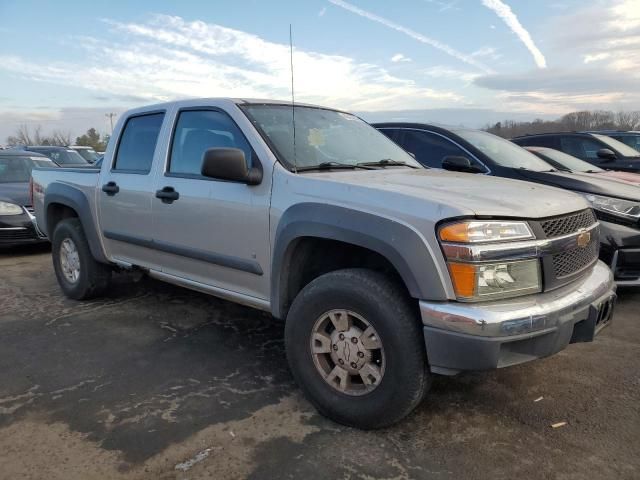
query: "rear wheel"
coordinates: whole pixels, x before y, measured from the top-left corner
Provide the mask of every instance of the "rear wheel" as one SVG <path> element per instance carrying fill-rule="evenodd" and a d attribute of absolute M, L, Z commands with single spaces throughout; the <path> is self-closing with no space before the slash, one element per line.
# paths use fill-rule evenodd
<path fill-rule="evenodd" d="M 421 401 L 430 384 L 423 337 L 419 322 L 403 290 L 396 284 L 380 273 L 363 269 L 348 269 L 325 274 L 308 284 L 294 300 L 286 321 L 285 340 L 288 360 L 295 379 L 308 398 L 322 414 L 340 423 L 366 429 L 387 426 L 403 418 Z"/>
<path fill-rule="evenodd" d="M 66 296 L 73 299 L 80 300 L 93 298 L 104 293 L 108 287 L 111 276 L 111 268 L 96 261 L 92 255 L 79 219 L 75 218 L 69 218 L 59 222 L 55 227 L 52 238 L 52 251 L 53 265 L 58 282 Z"/>

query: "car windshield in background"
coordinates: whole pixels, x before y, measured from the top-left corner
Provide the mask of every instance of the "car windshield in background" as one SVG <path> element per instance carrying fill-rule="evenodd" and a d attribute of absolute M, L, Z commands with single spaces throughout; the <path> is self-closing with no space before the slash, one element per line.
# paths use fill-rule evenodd
<path fill-rule="evenodd" d="M 455 133 L 488 156 L 494 162 L 500 166 L 512 168 L 520 168 L 533 171 L 547 171 L 554 170 L 552 166 L 521 147 L 509 141 L 492 134 L 486 132 L 475 130 L 455 130 Z"/>
<path fill-rule="evenodd" d="M 545 149 L 540 151 L 540 154 L 546 162 L 561 170 L 569 170 L 575 172 L 583 172 L 596 173 L 603 172 L 604 170 L 584 161 L 560 151 L 552 149 Z"/>
<path fill-rule="evenodd" d="M 311 107 L 264 104 L 243 105 L 242 108 L 263 136 L 267 137 L 275 149 L 280 160 L 290 169 L 299 168 L 307 169 L 324 165 L 330 168 L 349 167 L 380 162 L 380 165 L 392 167 L 398 164 L 405 164 L 415 168 L 422 168 L 416 160 L 381 133 L 354 115 L 326 109 Z M 295 109 L 295 153 L 294 155 L 293 114 Z"/>
<path fill-rule="evenodd" d="M 69 149 L 38 149 L 37 152 L 42 154 L 48 157 L 52 160 L 57 164 L 63 166 L 70 166 L 74 165 L 79 166 L 87 166 L 88 162 L 81 156 L 75 151 L 70 149 Z"/>
<path fill-rule="evenodd" d="M 640 152 L 629 146 L 624 143 L 610 137 L 604 135 L 594 134 L 594 137 L 606 144 L 615 151 L 626 157 L 640 157 Z"/>
<path fill-rule="evenodd" d="M 83 157 L 86 161 L 93 164 L 93 163 L 98 162 L 97 161 L 101 156 L 91 149 L 79 149 L 74 151 Z"/>
<path fill-rule="evenodd" d="M 34 159 L 30 157 L 4 157 L 0 156 L 0 183 L 24 183 L 29 182 L 32 169 L 35 167 L 51 167 L 51 162 L 47 160 Z"/>

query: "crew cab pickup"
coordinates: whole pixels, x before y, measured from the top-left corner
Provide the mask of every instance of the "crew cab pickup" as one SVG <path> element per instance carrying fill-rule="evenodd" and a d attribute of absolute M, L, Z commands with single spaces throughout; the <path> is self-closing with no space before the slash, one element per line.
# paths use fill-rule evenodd
<path fill-rule="evenodd" d="M 38 169 L 33 172 L 33 193 L 37 223 L 51 239 L 54 271 L 65 295 L 80 300 L 96 296 L 107 290 L 113 269 L 139 269 L 149 276 L 267 311 L 285 321 L 285 348 L 293 376 L 318 411 L 338 422 L 362 428 L 384 427 L 404 417 L 420 402 L 431 383 L 432 375 L 510 366 L 554 354 L 571 343 L 589 341 L 611 320 L 616 291 L 610 270 L 598 260 L 599 223 L 583 197 L 553 188 L 511 180 L 421 168 L 414 158 L 369 125 L 349 113 L 316 106 L 269 101 L 232 99 L 205 99 L 166 103 L 128 111 L 119 120 L 100 169 Z"/>

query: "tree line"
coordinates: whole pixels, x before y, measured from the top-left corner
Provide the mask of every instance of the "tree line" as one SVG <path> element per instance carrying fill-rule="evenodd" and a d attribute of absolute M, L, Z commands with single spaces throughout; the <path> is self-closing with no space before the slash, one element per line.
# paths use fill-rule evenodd
<path fill-rule="evenodd" d="M 40 124 L 31 130 L 28 125 L 23 124 L 18 127 L 14 135 L 7 137 L 6 142 L 9 147 L 20 146 L 67 146 L 72 144 L 72 137 L 70 132 L 64 132 L 57 130 L 48 135 L 43 134 Z M 110 135 L 102 135 L 94 128 L 89 128 L 86 133 L 76 138 L 74 144 L 76 145 L 92 147 L 95 151 L 105 151 Z"/>
<path fill-rule="evenodd" d="M 640 111 L 618 111 L 618 112 L 600 110 L 596 111 L 579 111 L 566 114 L 555 120 L 546 120 L 538 119 L 531 121 L 521 121 L 507 120 L 484 126 L 484 130 L 505 138 L 512 138 L 520 135 L 569 131 L 610 130 L 620 130 L 627 131 L 640 129 Z"/>

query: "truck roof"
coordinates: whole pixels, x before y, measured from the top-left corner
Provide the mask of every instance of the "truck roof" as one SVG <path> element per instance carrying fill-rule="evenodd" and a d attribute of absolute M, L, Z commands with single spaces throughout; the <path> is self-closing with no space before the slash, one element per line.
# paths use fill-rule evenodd
<path fill-rule="evenodd" d="M 244 105 L 252 104 L 275 105 L 291 106 L 291 100 L 260 99 L 252 98 L 216 97 L 205 97 L 203 98 L 192 98 L 147 105 L 128 110 L 125 115 L 131 112 L 159 110 L 167 108 L 171 106 L 186 107 L 196 105 L 200 103 L 204 105 L 214 103 L 222 104 L 226 103 L 229 104 Z M 317 108 L 347 113 L 346 111 L 330 107 L 300 102 L 295 101 L 295 106 L 299 106 Z"/>

